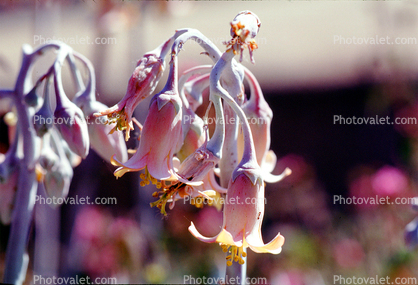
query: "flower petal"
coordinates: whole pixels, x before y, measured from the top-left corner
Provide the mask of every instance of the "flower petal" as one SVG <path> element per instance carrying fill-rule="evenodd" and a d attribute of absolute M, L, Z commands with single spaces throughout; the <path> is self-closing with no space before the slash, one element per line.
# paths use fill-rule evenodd
<path fill-rule="evenodd" d="M 278 235 L 271 241 L 267 244 L 264 244 L 261 239 L 261 236 L 255 240 L 253 239 L 254 235 L 251 235 L 247 237 L 246 241 L 251 249 L 255 252 L 258 253 L 265 253 L 278 254 L 281 252 L 285 239 L 279 232 Z M 260 242 L 261 240 L 261 244 L 260 246 Z"/>
<path fill-rule="evenodd" d="M 282 180 L 286 177 L 290 175 L 292 173 L 291 169 L 287 168 L 279 175 L 274 175 L 268 172 L 264 172 L 262 173 L 262 177 L 264 181 L 270 183 L 274 183 L 278 182 Z"/>
<path fill-rule="evenodd" d="M 222 232 L 216 236 L 214 237 L 209 238 L 202 235 L 198 232 L 193 222 L 191 222 L 191 224 L 188 229 L 191 234 L 198 239 L 203 242 L 212 243 L 217 242 L 217 238 Z"/>

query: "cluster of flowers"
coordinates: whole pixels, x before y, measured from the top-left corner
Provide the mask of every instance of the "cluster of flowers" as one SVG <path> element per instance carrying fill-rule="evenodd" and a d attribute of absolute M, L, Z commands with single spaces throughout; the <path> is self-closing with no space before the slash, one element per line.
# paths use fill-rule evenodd
<path fill-rule="evenodd" d="M 225 252 L 230 252 L 226 263 L 231 266 L 233 261 L 244 264 L 245 249 L 249 247 L 256 252 L 280 253 L 285 238 L 279 234 L 269 243 L 264 244 L 261 235 L 261 228 L 264 212 L 264 182 L 277 182 L 292 172 L 287 168 L 279 177 L 270 173 L 275 167 L 276 157 L 270 148 L 270 125 L 272 118 L 272 112 L 264 98 L 260 87 L 254 75 L 246 68 L 234 60 L 235 55 L 248 49 L 253 63 L 253 52 L 257 47 L 255 39 L 261 24 L 257 16 L 250 11 L 243 11 L 237 15 L 231 23 L 231 40 L 226 43 L 226 51 L 222 54 L 217 47 L 196 29 L 178 29 L 174 35 L 154 50 L 147 53 L 140 59 L 129 81 L 126 94 L 121 101 L 114 106 L 96 113 L 95 116 L 107 116 L 109 124 L 116 124 L 112 131 L 125 131 L 127 140 L 134 127 L 133 111 L 140 102 L 153 93 L 165 69 L 165 57 L 170 54 L 169 75 L 164 88 L 152 97 L 146 119 L 141 129 L 139 146 L 134 155 L 125 163 L 116 157 L 112 157 L 111 162 L 118 167 L 114 173 L 117 178 L 128 172 L 144 170 L 141 176 L 141 187 L 153 183 L 158 190 L 152 195 L 158 199 L 150 205 L 160 208 L 162 214 L 166 215 L 166 203 L 171 209 L 177 199 L 201 197 L 210 200 L 225 194 L 227 200 L 234 199 L 257 201 L 257 203 L 225 204 L 223 209 L 224 217 L 221 233 L 214 237 L 206 237 L 200 234 L 192 222 L 188 230 L 201 241 L 219 243 Z M 185 42 L 193 39 L 204 49 L 203 53 L 213 60 L 214 65 L 197 66 L 187 70 L 179 79 L 178 72 L 178 56 Z M 203 101 L 202 91 L 209 87 L 209 108 L 214 107 L 216 114 L 216 127 L 210 139 L 207 124 L 207 115 L 201 118 L 195 114 L 195 110 Z M 224 116 L 235 116 L 242 124 L 224 124 Z M 245 78 L 251 89 L 250 99 L 246 97 L 243 82 Z M 216 173 L 220 176 L 220 186 L 215 177 Z"/>
<path fill-rule="evenodd" d="M 128 83 L 126 95 L 118 104 L 110 108 L 95 100 L 95 76 L 93 66 L 86 58 L 63 43 L 53 42 L 40 46 L 34 50 L 28 45 L 23 46 L 23 60 L 14 90 L 0 90 L 0 99 L 10 98 L 15 111 L 10 117 L 14 118 L 15 133 L 11 146 L 0 164 L 0 218 L 4 224 L 12 223 L 6 258 L 5 282 L 18 284 L 27 264 L 26 243 L 38 184 L 43 185 L 47 196 L 57 198 L 66 198 L 75 166 L 88 155 L 90 146 L 105 159 L 112 153 L 111 164 L 118 166 L 114 174 L 117 178 L 127 172 L 145 170 L 141 175 L 141 187 L 153 183 L 158 190 L 152 195 L 158 199 L 150 206 L 156 206 L 166 216 L 166 204 L 172 209 L 176 200 L 184 198 L 201 198 L 213 201 L 225 194 L 225 200 L 258 201 L 255 203 L 224 204 L 224 219 L 221 232 L 216 237 L 203 237 L 192 223 L 188 230 L 201 241 L 219 243 L 225 252 L 229 252 L 227 264 L 234 262 L 244 263 L 247 247 L 256 252 L 280 253 L 285 238 L 279 234 L 265 245 L 260 234 L 264 211 L 264 182 L 278 182 L 292 172 L 288 169 L 278 176 L 269 173 L 275 168 L 276 156 L 270 149 L 270 128 L 272 112 L 264 98 L 257 80 L 249 70 L 234 60 L 234 56 L 248 49 L 253 63 L 253 51 L 258 47 L 254 39 L 261 25 L 257 16 L 250 11 L 242 11 L 231 23 L 231 40 L 225 43 L 227 50 L 223 53 L 201 33 L 194 29 L 181 29 L 154 50 L 147 53 L 140 59 Z M 184 44 L 191 39 L 197 42 L 214 64 L 193 67 L 178 78 L 178 56 Z M 153 94 L 164 71 L 166 58 L 170 54 L 168 79 L 163 90 L 152 97 L 148 114 L 143 126 L 133 118 L 133 111 L 141 101 Z M 207 114 L 202 118 L 195 114 L 196 108 L 203 103 L 203 91 L 209 87 L 209 106 L 206 113 L 214 106 L 217 126 L 209 139 Z M 38 58 L 49 51 L 54 51 L 57 57 L 48 70 L 33 83 L 33 68 Z M 124 131 L 127 141 L 134 122 L 141 128 L 141 135 L 138 149 L 129 160 L 124 138 L 119 131 Z M 71 100 L 65 93 L 62 80 L 62 65 L 68 63 L 77 91 Z M 245 96 L 244 79 L 250 87 L 250 97 Z M 87 71 L 88 77 L 84 80 L 77 63 Z M 92 124 L 86 124 L 86 119 L 95 118 Z M 225 118 L 236 118 L 231 122 L 225 124 Z M 62 123 L 55 124 L 57 118 Z M 38 91 L 43 88 L 42 96 Z"/>
<path fill-rule="evenodd" d="M 33 49 L 28 45 L 24 45 L 22 64 L 14 89 L 10 90 L 0 90 L 0 99 L 9 99 L 11 110 L 5 117 L 11 131 L 11 145 L 6 154 L 0 156 L 0 221 L 4 224 L 12 224 L 7 248 L 5 273 L 3 282 L 8 283 L 19 284 L 24 280 L 28 259 L 26 249 L 27 239 L 32 220 L 33 209 L 38 189 L 49 198 L 59 199 L 67 197 L 73 175 L 73 168 L 88 155 L 90 146 L 105 159 L 109 160 L 108 153 L 110 148 L 119 160 L 126 161 L 128 157 L 125 141 L 120 134 L 109 134 L 112 128 L 105 124 L 105 120 L 94 120 L 94 123 L 86 124 L 86 118 L 92 117 L 92 114 L 107 107 L 95 99 L 95 78 L 93 66 L 85 57 L 74 51 L 68 46 L 59 42 L 52 42 Z M 48 70 L 33 83 L 34 67 L 40 57 L 51 51 L 55 52 L 55 60 Z M 70 100 L 64 91 L 62 79 L 62 67 L 67 62 L 78 93 Z M 86 83 L 83 79 L 80 70 L 77 66 L 79 61 L 90 74 Z M 39 94 L 41 87 L 43 92 Z"/>
<path fill-rule="evenodd" d="M 95 79 L 94 70 L 90 62 L 83 56 L 79 54 L 63 43 L 56 42 L 41 46 L 34 51 L 28 46 L 24 46 L 22 68 L 14 91 L 1 91 L 4 97 L 8 97 L 16 102 L 17 115 L 13 123 L 16 127 L 15 137 L 3 161 L 0 165 L 0 181 L 3 185 L 0 194 L 0 215 L 2 222 L 6 224 L 10 223 L 19 172 L 18 167 L 22 159 L 26 159 L 29 164 L 29 168 L 35 170 L 38 182 L 42 182 L 49 197 L 59 198 L 67 196 L 73 173 L 73 167 L 77 166 L 88 154 L 90 145 L 107 161 L 109 148 L 122 161 L 127 160 L 127 152 L 123 137 L 117 134 L 109 135 L 111 127 L 102 122 L 96 120 L 94 124 L 87 124 L 86 119 L 99 110 L 108 107 L 95 100 Z M 36 61 L 42 54 L 51 49 L 56 50 L 57 56 L 55 61 L 45 74 L 38 79 L 35 84 L 31 83 L 31 72 Z M 68 61 L 75 81 L 79 90 L 71 102 L 63 88 L 61 71 L 64 61 Z M 89 73 L 89 77 L 86 87 L 76 66 L 76 60 L 81 61 L 86 67 Z M 31 147 L 18 148 L 19 144 L 25 144 L 25 137 L 30 139 Z M 51 92 L 55 97 L 55 111 L 51 110 Z M 24 112 L 19 112 L 19 100 L 24 102 Z M 43 96 L 39 96 L 38 91 L 43 86 Z M 24 128 L 24 121 L 28 121 L 28 129 Z M 24 132 L 29 132 L 33 136 L 25 136 Z M 28 93 L 26 90 L 28 86 L 33 86 Z M 23 99 L 18 96 L 21 90 Z M 15 116 L 11 112 L 9 118 Z M 50 90 L 53 84 L 53 92 Z"/>

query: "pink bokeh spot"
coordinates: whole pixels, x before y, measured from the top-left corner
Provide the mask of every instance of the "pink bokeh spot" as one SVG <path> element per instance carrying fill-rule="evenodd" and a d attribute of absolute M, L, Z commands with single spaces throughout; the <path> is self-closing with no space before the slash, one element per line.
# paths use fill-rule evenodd
<path fill-rule="evenodd" d="M 407 189 L 408 185 L 408 180 L 405 174 L 400 170 L 394 167 L 388 166 L 384 166 L 376 172 L 376 173 L 372 178 L 372 188 L 375 193 L 382 196 L 399 196 L 404 193 Z"/>

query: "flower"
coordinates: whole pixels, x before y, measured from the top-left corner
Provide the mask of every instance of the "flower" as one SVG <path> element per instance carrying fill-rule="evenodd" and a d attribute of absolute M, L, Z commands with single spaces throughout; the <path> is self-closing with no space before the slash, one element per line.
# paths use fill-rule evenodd
<path fill-rule="evenodd" d="M 43 145 L 40 157 L 40 164 L 44 169 L 43 183 L 47 196 L 50 197 L 63 198 L 67 196 L 69 191 L 70 186 L 73 175 L 73 171 L 72 166 L 66 155 L 63 147 L 61 144 L 62 140 L 58 134 L 53 130 L 51 130 L 43 136 Z M 58 205 L 52 205 L 53 207 Z"/>
<path fill-rule="evenodd" d="M 180 161 L 184 161 L 188 156 L 194 153 L 196 149 L 197 149 L 205 142 L 204 123 L 202 119 L 198 116 L 190 109 L 183 109 L 183 121 L 182 119 L 183 125 L 182 124 L 183 132 L 183 144 L 180 150 L 176 154 Z"/>
<path fill-rule="evenodd" d="M 173 157 L 175 153 L 181 146 L 183 137 L 182 128 L 182 103 L 178 93 L 177 82 L 177 77 L 176 56 L 170 61 L 170 73 L 166 85 L 161 92 L 155 95 L 150 102 L 149 112 L 143 126 L 140 143 L 137 151 L 124 165 L 113 156 L 110 163 L 119 167 L 114 173 L 115 177 L 120 177 L 127 172 L 141 170 L 145 168 L 152 181 L 154 184 L 155 179 L 162 180 L 167 180 L 175 176 L 175 172 L 173 168 Z"/>
<path fill-rule="evenodd" d="M 279 181 L 290 174 L 290 172 L 284 172 L 280 175 L 274 175 L 270 173 L 275 169 L 277 158 L 275 154 L 272 150 L 269 150 L 271 142 L 271 134 L 270 132 L 273 113 L 267 102 L 265 100 L 260 86 L 254 75 L 246 68 L 243 68 L 251 90 L 251 95 L 249 100 L 244 104 L 242 108 L 245 114 L 250 127 L 253 138 L 257 161 L 263 171 L 262 172 L 263 180 L 269 183 L 274 183 Z M 240 138 L 238 138 L 238 149 L 239 153 L 243 153 L 244 145 L 242 136 L 242 132 L 240 132 Z"/>
<path fill-rule="evenodd" d="M 115 154 L 116 158 L 123 162 L 127 161 L 127 151 L 125 142 L 121 134 L 112 132 L 112 127 L 106 123 L 106 119 L 104 117 L 96 118 L 93 117 L 95 113 L 108 108 L 108 107 L 100 102 L 96 101 L 96 81 L 94 68 L 91 62 L 81 54 L 76 53 L 75 56 L 82 61 L 89 71 L 89 79 L 86 87 L 83 91 L 78 93 L 74 99 L 75 104 L 81 109 L 89 122 L 88 127 L 91 143 L 91 147 L 103 158 L 108 162 L 113 154 Z"/>
<path fill-rule="evenodd" d="M 114 173 L 115 177 L 120 177 L 127 172 L 143 170 L 147 166 L 147 170 L 152 177 L 161 180 L 166 180 L 172 177 L 174 173 L 172 162 L 175 151 L 177 149 L 182 137 L 181 124 L 181 102 L 179 98 L 174 95 L 166 93 L 162 93 L 154 97 L 151 103 L 149 112 L 145 121 L 143 128 L 139 147 L 135 154 L 124 164 L 120 162 L 113 156 L 111 160 L 113 165 L 120 166 Z"/>
<path fill-rule="evenodd" d="M 106 123 L 105 117 L 95 118 L 93 116 L 94 113 L 107 107 L 107 106 L 98 101 L 93 100 L 89 100 L 82 105 L 80 107 L 89 122 L 88 127 L 92 149 L 94 149 L 101 157 L 107 161 L 110 161 L 111 156 L 114 154 L 119 161 L 124 162 L 128 160 L 128 156 L 125 141 L 122 135 L 123 134 L 112 132 L 112 127 Z"/>
<path fill-rule="evenodd" d="M 192 221 L 189 231 L 197 238 L 202 241 L 211 243 L 216 242 L 220 243 L 225 252 L 229 250 L 231 255 L 227 257 L 227 264 L 231 266 L 233 261 L 243 264 L 244 260 L 241 258 L 246 256 L 243 248 L 251 248 L 254 252 L 261 253 L 268 253 L 277 254 L 281 252 L 281 248 L 284 243 L 284 237 L 279 234 L 271 241 L 267 244 L 264 244 L 261 234 L 261 226 L 264 213 L 264 183 L 261 177 L 261 170 L 254 160 L 247 162 L 242 162 L 234 172 L 229 184 L 224 207 L 224 218 L 221 232 L 216 237 L 206 237 L 200 234 Z"/>
<path fill-rule="evenodd" d="M 85 119 L 81 110 L 65 96 L 62 96 L 57 102 L 57 107 L 54 113 L 56 126 L 60 132 L 63 138 L 68 144 L 71 150 L 75 153 L 83 158 L 87 156 L 89 151 L 90 143 L 87 125 Z M 58 94 L 57 97 L 61 97 Z"/>
<path fill-rule="evenodd" d="M 110 132 L 126 130 L 125 139 L 128 140 L 130 136 L 130 130 L 133 130 L 132 118 L 133 112 L 139 103 L 153 93 L 163 73 L 165 66 L 164 58 L 174 38 L 171 38 L 157 48 L 147 53 L 139 60 L 135 69 L 129 81 L 126 93 L 122 100 L 112 107 L 96 113 L 95 116 L 100 116 L 107 115 L 109 120 L 109 124 L 116 123 L 116 125 Z"/>
<path fill-rule="evenodd" d="M 162 190 L 153 194 L 154 197 L 159 197 L 159 200 L 151 203 L 151 207 L 157 206 L 161 211 L 162 214 L 166 215 L 165 206 L 167 202 L 172 202 L 169 209 L 173 208 L 176 200 L 190 196 L 191 198 L 202 197 L 210 200 L 213 195 L 212 191 L 209 196 L 206 191 L 201 191 L 196 188 L 198 186 L 203 186 L 204 182 L 209 185 L 213 182 L 208 175 L 213 170 L 215 165 L 219 162 L 219 158 L 206 148 L 207 140 L 203 145 L 185 159 L 183 163 L 179 167 L 178 171 L 175 175 L 178 180 L 167 185 L 164 183 L 158 185 L 157 188 L 162 188 Z M 145 180 L 144 177 L 140 177 Z"/>
<path fill-rule="evenodd" d="M 231 28 L 230 33 L 233 38 L 229 41 L 225 43 L 229 48 L 229 45 L 236 55 L 240 50 L 240 61 L 242 61 L 243 51 L 245 47 L 248 47 L 250 55 L 251 62 L 254 63 L 253 52 L 258 47 L 254 39 L 258 32 L 261 25 L 259 18 L 253 13 L 249 11 L 242 11 L 237 15 L 231 23 Z"/>
<path fill-rule="evenodd" d="M 41 108 L 35 113 L 34 118 L 34 127 L 36 132 L 39 137 L 42 137 L 47 131 L 53 127 L 53 115 L 50 106 L 49 99 L 50 101 L 49 94 L 49 89 L 50 81 L 51 77 L 47 77 L 45 81 L 44 90 L 44 100 Z"/>

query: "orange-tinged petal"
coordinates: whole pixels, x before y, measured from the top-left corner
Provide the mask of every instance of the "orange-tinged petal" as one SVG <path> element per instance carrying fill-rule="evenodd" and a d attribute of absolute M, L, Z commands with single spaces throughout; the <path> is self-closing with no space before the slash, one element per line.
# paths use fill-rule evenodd
<path fill-rule="evenodd" d="M 241 246 L 242 244 L 238 243 L 236 244 L 233 239 L 231 234 L 223 228 L 220 233 L 217 235 L 213 237 L 206 237 L 199 233 L 199 232 L 196 228 L 193 222 L 191 222 L 191 224 L 188 229 L 191 234 L 203 242 L 212 243 L 216 242 L 218 243 L 222 243 L 226 244 L 233 245 Z"/>
<path fill-rule="evenodd" d="M 248 245 L 254 252 L 259 253 L 265 253 L 278 254 L 281 252 L 285 239 L 279 232 L 274 239 L 267 244 L 264 244 L 261 239 L 255 240 L 254 240 L 252 236 L 248 236 L 246 240 L 248 244 Z M 261 246 L 260 244 L 261 241 Z"/>

